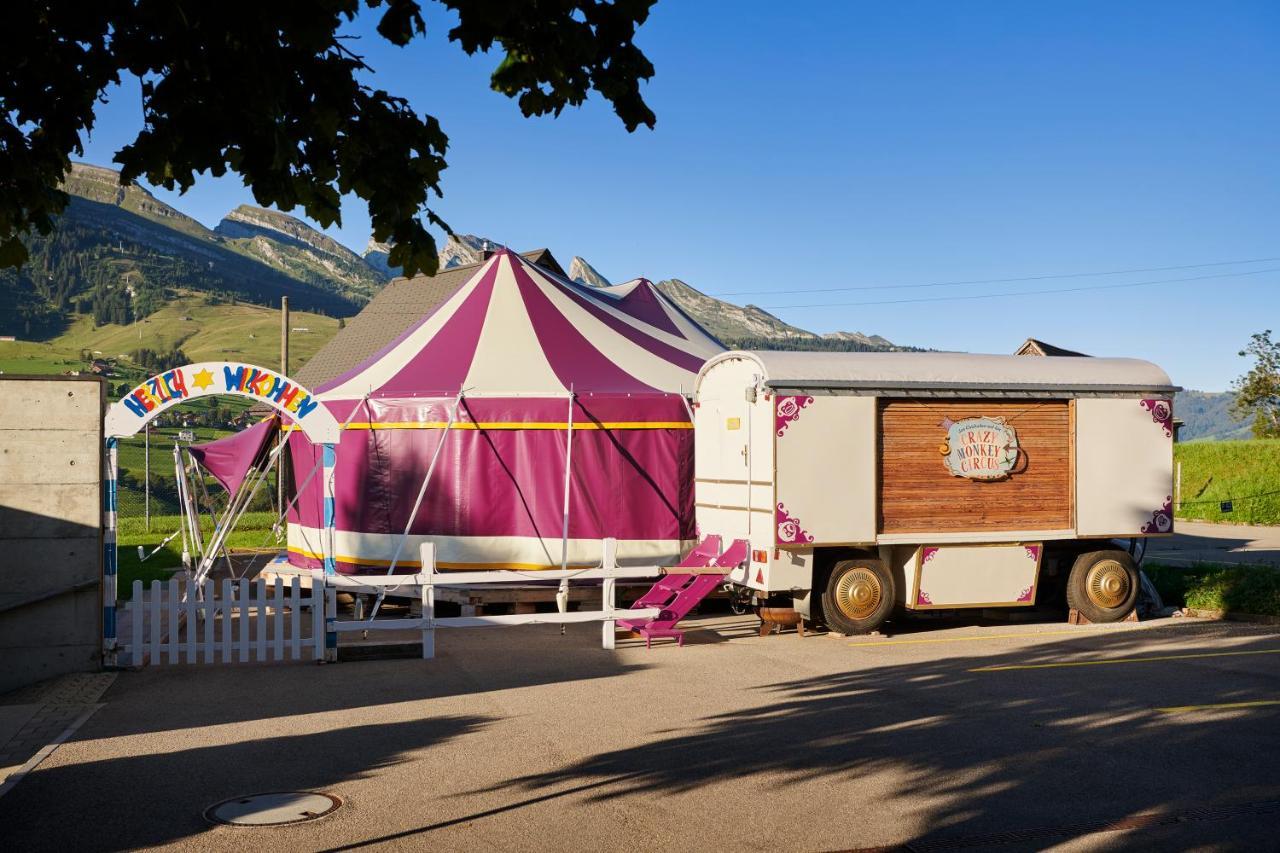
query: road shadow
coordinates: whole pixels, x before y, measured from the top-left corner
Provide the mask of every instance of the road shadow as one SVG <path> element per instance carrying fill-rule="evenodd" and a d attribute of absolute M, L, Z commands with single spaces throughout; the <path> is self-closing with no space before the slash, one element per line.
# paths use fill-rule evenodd
<path fill-rule="evenodd" d="M 541 685 L 618 678 L 648 669 L 648 663 L 627 663 L 600 650 L 598 625 L 569 625 L 565 637 L 549 627 L 521 628 L 520 655 L 511 655 L 510 639 L 491 629 L 454 629 L 437 631 L 437 657 L 431 660 L 409 659 L 354 662 L 322 665 L 313 663 L 158 665 L 122 673 L 102 701 L 127 703 L 139 710 L 133 715 L 114 714 L 93 721 L 88 731 L 93 737 L 109 737 L 248 721 L 266 721 L 308 714 L 355 709 Z"/>
<path fill-rule="evenodd" d="M 53 767 L 34 773 L 0 800 L 0 825 L 4 826 L 4 847 L 10 850 L 113 851 L 146 848 L 192 838 L 216 830 L 203 816 L 205 809 L 218 802 L 246 794 L 275 791 L 323 791 L 340 782 L 370 776 L 379 770 L 411 759 L 409 754 L 483 731 L 490 718 L 479 716 L 446 716 L 256 739 L 205 747 L 183 748 Z M 82 802 L 82 819 L 70 822 L 41 820 L 50 802 Z M 238 839 L 243 845 L 262 841 L 261 836 Z M 241 846 L 228 837 L 221 842 L 230 849 Z M 124 789 L 119 780 L 132 780 L 136 785 Z"/>
<path fill-rule="evenodd" d="M 444 830 L 483 831 L 487 820 L 534 807 L 580 810 L 583 820 L 613 820 L 615 809 L 586 810 L 593 803 L 664 809 L 663 798 L 685 792 L 707 797 L 707 809 L 743 809 L 743 827 L 759 826 L 762 847 L 779 833 L 823 827 L 823 836 L 855 846 L 873 832 L 918 850 L 1019 843 L 1036 850 L 1102 829 L 1165 821 L 1171 833 L 1194 824 L 1198 841 L 1243 850 L 1238 833 L 1263 831 L 1280 820 L 1280 705 L 1172 716 L 1160 708 L 1280 698 L 1280 637 L 1276 633 L 1209 624 L 1174 629 L 1082 629 L 1078 635 L 1011 650 L 976 641 L 930 647 L 937 652 L 906 659 L 900 652 L 851 640 L 766 638 L 777 650 L 816 643 L 839 652 L 803 659 L 795 677 L 762 683 L 732 675 L 707 680 L 699 689 L 724 691 L 723 711 L 695 717 L 669 692 L 681 662 L 668 654 L 662 679 L 611 678 L 636 673 L 595 647 L 596 627 L 563 644 L 557 632 L 528 630 L 517 648 L 487 645 L 495 631 L 440 643 L 455 656 L 447 668 L 415 660 L 291 669 L 289 678 L 278 667 L 194 667 L 155 678 L 123 676 L 108 719 L 91 719 L 76 739 L 140 735 L 120 746 L 146 750 L 74 765 L 51 762 L 0 801 L 7 849 L 113 850 L 189 841 L 210 830 L 199 816 L 208 804 L 256 790 L 325 789 L 409 760 L 443 798 L 475 798 L 475 812 L 424 817 L 420 826 L 379 836 L 375 825 L 357 845 L 437 846 L 458 837 Z M 521 774 L 518 750 L 494 777 L 502 781 L 476 790 L 451 788 L 448 761 L 467 760 L 466 740 L 499 720 L 481 715 L 441 715 L 312 732 L 305 714 L 585 680 L 601 705 L 601 725 L 617 726 L 620 746 L 561 762 L 553 771 Z M 262 720 L 262 738 L 213 746 L 189 746 L 189 731 L 244 720 Z M 638 702 L 662 700 L 663 713 L 635 725 L 625 709 Z M 813 803 L 805 813 L 778 812 L 773 796 Z M 530 847 L 574 847 L 572 837 L 530 840 Z M 752 641 L 722 646 L 726 668 L 747 659 L 732 654 Z M 554 722 L 557 697 L 537 712 Z M 706 839 L 706 847 L 726 848 L 728 839 Z"/>
<path fill-rule="evenodd" d="M 1280 567 L 1280 537 L 1261 539 L 1248 534 L 1245 527 L 1237 533 L 1228 525 L 1215 525 L 1213 536 L 1199 535 L 1190 531 L 1185 523 L 1178 523 L 1172 536 L 1150 538 L 1144 559 L 1153 563 L 1166 563 L 1177 566 L 1185 566 L 1200 562 L 1241 563 L 1259 564 Z"/>
<path fill-rule="evenodd" d="M 1020 830 L 1036 848 L 1059 843 L 1137 814 L 1167 814 L 1215 803 L 1247 801 L 1280 822 L 1280 783 L 1242 787 L 1242 779 L 1275 779 L 1280 766 L 1280 707 L 1272 705 L 1181 717 L 1159 709 L 1178 705 L 1236 702 L 1280 697 L 1280 645 L 1280 637 L 1270 634 L 1250 637 L 1224 651 L 1213 626 L 1178 633 L 1176 652 L 1134 651 L 1151 643 L 1153 630 L 1088 635 L 1004 654 L 950 656 L 917 663 L 881 666 L 867 650 L 850 649 L 850 671 L 777 682 L 756 689 L 754 706 L 699 719 L 655 736 L 646 743 L 590 756 L 550 773 L 514 777 L 488 791 L 506 791 L 515 798 L 560 787 L 572 792 L 590 786 L 589 800 L 659 797 L 745 777 L 759 779 L 762 798 L 776 786 L 850 784 L 885 770 L 901 781 L 901 789 L 887 796 L 907 810 L 928 803 L 927 830 L 903 842 L 915 849 L 949 848 L 965 839 L 995 843 Z M 1199 676 L 1212 660 L 1244 674 L 1227 687 Z M 1153 658 L 1171 655 L 1171 660 L 1063 667 L 1058 664 L 1106 658 Z M 1227 843 L 1240 826 L 1225 820 L 1216 838 Z M 857 818 L 861 829 L 876 823 L 874 811 Z M 807 819 L 842 821 L 837 815 L 811 815 Z"/>

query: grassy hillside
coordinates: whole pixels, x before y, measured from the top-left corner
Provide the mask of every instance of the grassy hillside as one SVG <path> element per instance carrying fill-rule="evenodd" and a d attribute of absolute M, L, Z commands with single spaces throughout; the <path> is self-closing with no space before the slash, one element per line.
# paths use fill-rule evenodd
<path fill-rule="evenodd" d="M 159 200 L 139 186 L 120 187 L 116 171 L 76 163 L 64 184 L 71 200 L 49 235 L 31 234 L 24 238 L 30 257 L 20 269 L 0 270 L 0 335 L 14 335 L 25 340 L 48 342 L 67 331 L 67 327 L 86 315 L 98 323 L 126 324 L 154 313 L 174 297 L 193 292 L 269 306 L 279 305 L 280 296 L 289 296 L 295 308 L 339 316 L 351 316 L 382 286 L 386 276 L 344 247 L 291 216 L 244 206 L 231 213 L 218 229 L 235 233 L 218 233 Z"/>
<path fill-rule="evenodd" d="M 204 296 L 185 295 L 171 300 L 162 308 L 137 323 L 126 325 L 108 324 L 95 328 L 92 318 L 84 316 L 75 319 L 64 333 L 48 342 L 0 342 L 0 371 L 11 373 L 58 373 L 85 368 L 79 354 L 85 349 L 104 358 L 119 358 L 143 347 L 162 352 L 180 348 L 191 361 L 216 360 L 237 360 L 274 367 L 279 363 L 279 310 L 248 304 L 208 304 Z M 292 312 L 290 341 L 291 369 L 299 367 L 338 331 L 338 320 L 305 312 Z"/>
<path fill-rule="evenodd" d="M 1250 440 L 1182 443 L 1175 445 L 1175 460 L 1182 465 L 1181 509 L 1175 514 L 1180 518 L 1271 525 L 1280 524 L 1280 440 Z M 1227 500 L 1233 501 L 1233 512 L 1222 513 L 1219 503 Z"/>
<path fill-rule="evenodd" d="M 82 370 L 85 366 L 77 351 L 68 350 L 45 343 L 20 341 L 16 342 L 0 342 L 0 374 L 21 374 L 56 375 L 75 370 Z"/>
<path fill-rule="evenodd" d="M 138 322 L 126 326 L 108 325 L 95 328 L 89 318 L 80 318 L 52 343 L 65 348 L 99 350 L 107 357 L 117 356 L 145 346 L 157 351 L 181 348 L 192 361 L 231 359 L 271 366 L 278 364 L 280 315 L 278 310 L 250 304 L 208 305 L 203 297 L 187 296 L 170 301 L 164 308 Z M 337 332 L 337 319 L 304 312 L 291 312 L 291 329 L 308 329 L 290 333 L 291 364 L 296 367 L 308 359 Z"/>

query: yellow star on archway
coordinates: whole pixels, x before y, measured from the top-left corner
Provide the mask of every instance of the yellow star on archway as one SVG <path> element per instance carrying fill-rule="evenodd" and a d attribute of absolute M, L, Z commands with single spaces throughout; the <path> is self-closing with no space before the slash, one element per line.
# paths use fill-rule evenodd
<path fill-rule="evenodd" d="M 204 390 L 210 387 L 213 383 L 213 377 L 210 371 L 206 369 L 202 369 L 193 376 L 193 384 L 199 389 Z"/>

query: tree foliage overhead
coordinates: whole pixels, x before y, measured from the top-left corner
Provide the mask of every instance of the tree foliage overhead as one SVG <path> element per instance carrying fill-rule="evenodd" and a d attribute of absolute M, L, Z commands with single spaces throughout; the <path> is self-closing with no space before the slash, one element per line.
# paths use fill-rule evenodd
<path fill-rule="evenodd" d="M 1249 345 L 1238 354 L 1243 357 L 1252 357 L 1254 361 L 1253 367 L 1243 376 L 1236 380 L 1232 387 L 1236 395 L 1232 404 L 1232 414 L 1240 420 L 1252 418 L 1254 435 L 1258 438 L 1271 438 L 1280 437 L 1280 341 L 1271 341 L 1271 329 L 1252 335 Z"/>
<path fill-rule="evenodd" d="M 156 186 L 186 191 L 201 172 L 241 174 L 259 204 L 289 211 L 298 207 L 324 227 L 340 222 L 340 197 L 352 193 L 367 201 L 376 241 L 394 243 L 388 262 L 410 274 L 436 271 L 437 249 L 428 225 L 449 229 L 429 204 L 438 195 L 448 139 L 435 117 L 417 114 L 405 99 L 367 84 L 368 67 L 339 30 L 366 6 L 380 16 L 376 31 L 392 44 L 403 47 L 426 32 L 421 7 L 415 0 L 293 0 L 207 3 L 184 0 L 99 0 L 84 4 L 42 0 L 17 0 L 6 6 L 5 25 L 0 30 L 0 106 L 0 266 L 19 266 L 28 256 L 21 237 L 33 229 L 48 235 L 68 198 L 59 188 L 106 92 L 128 74 L 140 79 L 144 125 L 136 139 L 115 154 L 125 183 L 141 178 Z M 437 0 L 459 16 L 448 37 L 469 54 L 495 48 L 502 56 L 490 79 L 493 89 L 515 99 L 525 116 L 552 114 L 583 103 L 593 89 L 607 99 L 629 131 L 656 121 L 638 89 L 654 68 L 632 39 L 656 0 Z"/>

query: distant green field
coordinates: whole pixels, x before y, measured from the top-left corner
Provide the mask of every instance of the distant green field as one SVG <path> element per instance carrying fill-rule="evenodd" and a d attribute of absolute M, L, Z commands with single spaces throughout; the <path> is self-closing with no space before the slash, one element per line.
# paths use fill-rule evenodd
<path fill-rule="evenodd" d="M 52 344 L 21 341 L 11 342 L 0 342 L 0 372 L 7 374 L 35 374 L 39 375 L 60 374 L 73 370 L 78 370 L 84 367 L 77 352 L 65 350 Z"/>
<path fill-rule="evenodd" d="M 1175 461 L 1181 463 L 1181 505 L 1176 514 L 1178 518 L 1269 525 L 1280 524 L 1280 440 L 1258 440 L 1180 443 L 1175 446 Z M 1229 500 L 1233 505 L 1232 511 L 1224 514 L 1219 503 Z"/>
<path fill-rule="evenodd" d="M 152 531 L 147 533 L 140 518 L 120 520 L 118 555 L 118 594 L 123 601 L 130 598 L 133 581 L 167 580 L 181 565 L 182 539 L 179 535 L 162 549 L 144 561 L 139 558 L 138 547 L 142 546 L 147 556 L 169 535 L 178 529 L 181 521 L 177 515 L 152 517 Z M 269 512 L 245 513 L 236 528 L 227 538 L 227 548 L 234 550 L 241 549 L 279 551 L 285 548 L 283 541 L 277 541 L 269 529 L 276 515 Z M 201 524 L 203 536 L 207 539 L 213 525 L 204 517 Z"/>
<path fill-rule="evenodd" d="M 206 305 L 203 297 L 186 295 L 173 298 L 164 308 L 138 322 L 126 326 L 106 325 L 95 328 L 91 317 L 77 317 L 63 334 L 47 342 L 0 342 L 0 370 L 9 373 L 54 374 L 86 368 L 79 355 L 85 349 L 96 357 L 121 360 L 137 349 L 146 348 L 162 353 L 178 347 L 193 361 L 234 360 L 275 367 L 279 364 L 280 316 L 279 310 L 251 304 Z M 290 367 L 296 370 L 337 333 L 338 320 L 316 314 L 296 312 L 291 314 Z"/>

